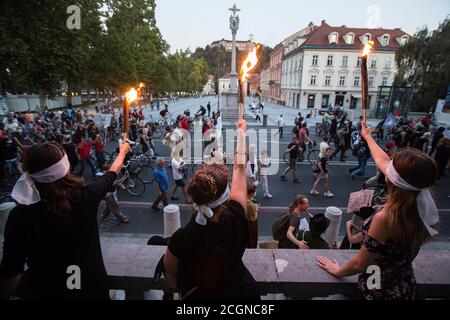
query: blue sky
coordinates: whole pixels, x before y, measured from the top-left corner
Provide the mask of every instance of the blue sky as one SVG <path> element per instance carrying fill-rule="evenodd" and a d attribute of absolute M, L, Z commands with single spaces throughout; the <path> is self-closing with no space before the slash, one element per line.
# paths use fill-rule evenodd
<path fill-rule="evenodd" d="M 384 28 L 401 28 L 406 32 L 412 34 L 421 26 L 426 25 L 435 30 L 450 12 L 450 0 L 429 0 L 425 1 L 411 0 L 317 0 L 176 0 L 156 0 L 157 6 L 156 12 L 157 24 L 162 33 L 164 38 L 171 46 L 171 50 L 201 47 L 221 38 L 231 38 L 229 27 L 229 17 L 231 12 L 226 10 L 235 3 L 242 10 L 239 14 L 241 22 L 238 36 L 238 40 L 247 40 L 250 33 L 255 35 L 255 41 L 272 46 L 304 27 L 311 21 L 319 25 L 323 19 L 333 26 L 363 27 L 380 25 Z"/>

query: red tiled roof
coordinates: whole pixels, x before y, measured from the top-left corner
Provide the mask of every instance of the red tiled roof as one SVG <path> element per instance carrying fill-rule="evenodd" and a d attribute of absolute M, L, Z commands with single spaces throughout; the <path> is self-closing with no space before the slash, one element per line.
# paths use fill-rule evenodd
<path fill-rule="evenodd" d="M 307 40 L 301 46 L 325 46 L 330 45 L 328 37 L 330 33 L 336 32 L 339 34 L 337 46 L 348 46 L 343 37 L 349 33 L 354 33 L 355 37 L 353 46 L 362 47 L 364 46 L 358 37 L 360 37 L 367 33 L 371 33 L 371 40 L 375 41 L 374 49 L 385 48 L 396 49 L 400 48 L 400 45 L 395 38 L 401 37 L 407 34 L 400 29 L 380 29 L 358 28 L 347 28 L 346 26 L 338 27 L 333 27 L 324 22 L 322 22 L 321 26 L 320 26 L 310 34 Z M 389 45 L 385 47 L 380 44 L 377 38 L 386 34 L 390 35 Z"/>

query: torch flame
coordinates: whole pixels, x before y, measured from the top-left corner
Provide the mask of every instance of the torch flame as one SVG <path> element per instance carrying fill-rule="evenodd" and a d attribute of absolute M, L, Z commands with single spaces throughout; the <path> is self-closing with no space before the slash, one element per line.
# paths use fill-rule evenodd
<path fill-rule="evenodd" d="M 255 67 L 258 62 L 257 51 L 258 50 L 260 46 L 256 45 L 253 49 L 248 55 L 241 68 L 240 73 L 240 77 L 242 81 L 244 81 L 248 78 L 249 74 L 250 71 Z"/>
<path fill-rule="evenodd" d="M 365 45 L 363 52 L 363 55 L 361 56 L 367 56 L 371 53 L 372 49 L 373 49 L 374 41 L 368 41 Z"/>
<path fill-rule="evenodd" d="M 131 88 L 126 94 L 126 98 L 129 104 L 130 104 L 135 101 L 137 100 L 138 96 L 138 92 L 133 88 Z"/>
<path fill-rule="evenodd" d="M 139 85 L 139 89 L 145 88 L 145 85 L 142 81 Z"/>

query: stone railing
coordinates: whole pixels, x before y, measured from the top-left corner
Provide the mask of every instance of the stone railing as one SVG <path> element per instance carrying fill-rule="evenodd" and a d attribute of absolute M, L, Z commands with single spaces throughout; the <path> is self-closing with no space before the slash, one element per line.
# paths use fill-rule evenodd
<path fill-rule="evenodd" d="M 352 298 L 358 297 L 357 284 L 357 276 L 341 279 L 336 279 L 323 270 L 317 265 L 316 257 L 322 255 L 331 259 L 335 259 L 342 264 L 357 253 L 353 251 L 328 250 L 324 251 L 316 250 L 305 251 L 297 250 L 260 250 L 247 250 L 243 258 L 245 264 L 256 280 L 260 291 L 261 295 L 274 294 L 281 294 L 298 299 L 309 299 L 315 297 L 327 297 L 331 295 L 340 294 Z M 110 280 L 110 289 L 125 290 L 127 300 L 134 300 L 143 299 L 145 292 L 151 290 L 169 290 L 163 278 L 158 284 L 153 284 L 153 277 L 156 266 L 161 257 L 165 253 L 166 247 L 126 245 L 115 245 L 104 248 L 103 252 L 105 263 Z M 413 265 L 417 283 L 417 298 L 422 299 L 450 299 L 450 251 L 422 251 L 415 260 Z"/>

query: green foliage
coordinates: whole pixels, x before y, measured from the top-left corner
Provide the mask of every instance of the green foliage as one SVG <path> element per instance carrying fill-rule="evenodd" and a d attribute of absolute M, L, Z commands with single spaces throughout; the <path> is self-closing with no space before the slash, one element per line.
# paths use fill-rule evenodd
<path fill-rule="evenodd" d="M 186 50 L 168 54 L 169 46 L 164 40 L 156 24 L 155 13 L 156 5 L 155 0 L 46 0 L 36 1 L 14 0 L 2 0 L 0 7 L 0 87 L 0 92 L 23 93 L 39 93 L 42 98 L 64 92 L 98 91 L 119 94 L 129 87 L 141 82 L 146 83 L 147 92 L 155 94 L 181 91 L 188 92 L 201 91 L 211 73 L 217 79 L 229 73 L 231 68 L 231 52 L 227 52 L 223 47 L 212 47 L 198 48 L 193 52 Z M 69 30 L 66 23 L 69 16 L 66 9 L 71 5 L 78 5 L 81 10 L 81 30 Z M 262 59 L 254 72 L 258 73 L 267 60 L 270 49 L 263 47 L 260 51 Z M 238 67 L 246 56 L 246 52 L 237 52 Z"/>
<path fill-rule="evenodd" d="M 393 85 L 408 86 L 412 85 L 414 74 L 417 68 L 417 77 L 416 86 L 417 88 L 416 97 L 413 103 L 412 109 L 416 111 L 427 111 L 431 108 L 435 107 L 437 100 L 445 97 L 448 85 L 450 85 L 450 19 L 444 20 L 437 31 L 430 33 L 426 27 L 418 31 L 397 53 L 396 60 L 399 70 Z"/>

